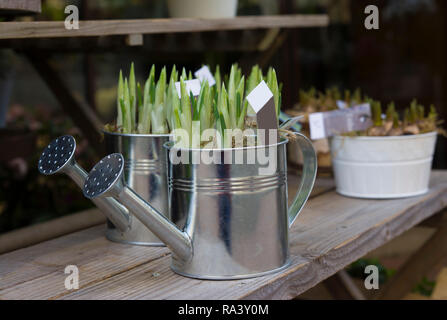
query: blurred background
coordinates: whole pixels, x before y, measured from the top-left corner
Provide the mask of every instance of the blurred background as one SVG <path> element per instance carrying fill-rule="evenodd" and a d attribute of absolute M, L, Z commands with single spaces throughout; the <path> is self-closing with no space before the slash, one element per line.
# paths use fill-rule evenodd
<path fill-rule="evenodd" d="M 300 89 L 338 87 L 342 90 L 360 88 L 368 95 L 385 103 L 395 101 L 398 109 L 404 109 L 414 97 L 425 105 L 435 104 L 442 119 L 447 119 L 447 2 L 442 0 L 380 0 L 376 1 L 350 0 L 239 0 L 237 15 L 265 15 L 299 13 L 327 13 L 331 19 L 328 27 L 278 30 L 252 30 L 146 35 L 141 46 L 128 46 L 123 36 L 82 38 L 0 40 L 0 233 L 44 221 L 91 207 L 90 203 L 67 177 L 62 175 L 47 178 L 38 174 L 36 164 L 42 148 L 54 138 L 63 134 L 73 134 L 78 141 L 77 158 L 83 167 L 89 168 L 103 155 L 101 150 L 87 142 L 85 130 L 76 126 L 64 109 L 74 101 L 64 95 L 64 88 L 69 90 L 75 102 L 95 112 L 103 125 L 114 119 L 116 110 L 116 89 L 119 70 L 127 72 L 131 61 L 135 62 L 137 79 L 146 79 L 151 64 L 156 64 L 159 71 L 165 64 L 169 69 L 175 64 L 188 70 L 196 70 L 204 63 L 213 68 L 218 64 L 227 73 L 231 64 L 237 61 L 246 72 L 254 63 L 266 70 L 269 66 L 274 66 L 283 85 L 283 109 L 291 108 L 297 103 Z M 72 3 L 80 8 L 80 20 L 150 18 L 170 17 L 166 0 L 112 0 L 108 1 L 64 0 L 42 0 L 42 13 L 31 16 L 0 16 L 1 21 L 65 20 L 64 7 Z M 371 3 L 380 8 L 380 29 L 368 31 L 364 26 L 364 8 Z M 439 137 L 434 168 L 447 168 L 446 138 Z M 50 90 L 48 85 L 55 79 L 64 87 Z M 264 38 L 268 45 L 260 45 Z"/>

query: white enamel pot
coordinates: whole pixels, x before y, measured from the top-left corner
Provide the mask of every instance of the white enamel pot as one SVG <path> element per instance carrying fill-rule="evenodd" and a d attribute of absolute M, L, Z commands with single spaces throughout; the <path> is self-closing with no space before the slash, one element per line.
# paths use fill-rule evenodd
<path fill-rule="evenodd" d="M 337 192 L 343 195 L 353 197 L 378 199 L 401 198 L 422 195 L 428 191 L 430 174 L 437 136 L 436 132 L 423 134 L 391 137 L 354 137 L 336 136 L 331 139 L 331 152 Z"/>

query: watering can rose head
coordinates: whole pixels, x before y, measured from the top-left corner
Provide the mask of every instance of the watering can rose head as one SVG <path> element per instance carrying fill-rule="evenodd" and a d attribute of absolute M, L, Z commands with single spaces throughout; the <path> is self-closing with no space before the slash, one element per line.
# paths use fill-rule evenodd
<path fill-rule="evenodd" d="M 116 192 L 113 188 L 118 189 L 123 183 L 121 180 L 124 166 L 124 159 L 122 155 L 118 153 L 116 153 L 107 156 L 94 166 L 85 181 L 83 191 L 85 196 L 90 199 L 102 196 L 104 194 Z"/>
<path fill-rule="evenodd" d="M 74 152 L 76 148 L 76 142 L 72 136 L 67 135 L 59 137 L 54 140 L 45 148 L 40 157 L 38 163 L 38 169 L 40 173 L 46 175 L 50 175 L 64 170 L 67 165 L 73 158 Z"/>

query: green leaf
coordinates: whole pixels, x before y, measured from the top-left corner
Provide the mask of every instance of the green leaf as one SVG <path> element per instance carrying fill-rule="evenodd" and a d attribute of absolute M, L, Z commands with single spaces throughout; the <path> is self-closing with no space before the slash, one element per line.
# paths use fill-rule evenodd
<path fill-rule="evenodd" d="M 174 64 L 173 67 L 171 71 L 170 78 L 169 82 L 173 81 L 174 83 L 178 81 L 178 74 L 176 68 L 176 67 Z"/>
<path fill-rule="evenodd" d="M 122 111 L 120 103 L 120 100 L 124 99 L 124 83 L 123 79 L 122 70 L 120 70 L 119 77 L 118 87 L 117 92 L 117 121 L 116 123 L 118 128 L 122 127 L 123 123 L 122 117 Z"/>
<path fill-rule="evenodd" d="M 216 83 L 215 85 L 217 92 L 220 92 L 221 88 L 221 79 L 220 68 L 218 64 L 216 67 L 216 70 L 214 76 Z"/>
<path fill-rule="evenodd" d="M 131 103 L 130 105 L 131 113 L 131 122 L 132 128 L 136 128 L 136 113 L 137 111 L 136 106 L 137 102 L 136 91 L 136 82 L 134 68 L 134 64 L 132 61 L 131 66 L 129 78 L 129 91 Z"/>
<path fill-rule="evenodd" d="M 191 119 L 192 121 L 191 108 L 191 102 L 188 94 L 186 89 L 186 85 L 183 79 L 183 78 L 180 79 L 181 95 L 181 114 L 182 126 L 186 131 L 187 129 L 188 134 L 191 135 L 192 126 Z"/>
<path fill-rule="evenodd" d="M 129 86 L 127 78 L 125 78 L 124 83 L 124 93 L 123 98 L 124 106 L 123 123 L 123 127 L 124 133 L 132 133 L 132 123 L 131 106 L 131 102 L 129 90 Z"/>
<path fill-rule="evenodd" d="M 239 118 L 241 113 L 241 96 L 239 92 L 236 95 L 236 118 Z"/>
<path fill-rule="evenodd" d="M 164 67 L 161 72 L 159 80 L 156 86 L 154 104 L 157 106 L 164 103 L 166 91 L 166 68 Z"/>
<path fill-rule="evenodd" d="M 124 99 L 120 99 L 120 107 L 122 116 L 123 124 L 127 122 L 125 120 L 126 114 L 126 109 L 124 101 Z M 127 133 L 127 131 L 124 127 L 123 125 L 121 128 L 121 129 L 123 133 Z"/>

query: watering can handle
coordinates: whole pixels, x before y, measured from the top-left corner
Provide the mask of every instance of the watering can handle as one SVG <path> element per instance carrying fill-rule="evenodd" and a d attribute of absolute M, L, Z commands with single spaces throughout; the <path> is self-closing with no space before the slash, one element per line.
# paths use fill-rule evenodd
<path fill-rule="evenodd" d="M 315 181 L 317 170 L 317 156 L 313 146 L 310 140 L 306 137 L 300 133 L 295 133 L 297 139 L 296 141 L 298 144 L 302 154 L 303 162 L 303 171 L 301 179 L 300 185 L 297 192 L 292 204 L 288 210 L 289 226 L 290 228 L 298 216 L 307 200 L 312 190 Z"/>

